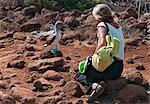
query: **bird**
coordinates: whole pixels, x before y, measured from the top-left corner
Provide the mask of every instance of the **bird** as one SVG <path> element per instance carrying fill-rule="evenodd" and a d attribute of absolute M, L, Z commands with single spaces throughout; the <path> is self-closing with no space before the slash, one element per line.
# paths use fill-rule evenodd
<path fill-rule="evenodd" d="M 41 32 L 35 31 L 34 30 L 31 34 L 36 37 L 41 37 L 42 36 L 47 37 L 45 46 L 50 45 L 53 47 L 57 48 L 57 44 L 58 46 L 60 39 L 61 41 L 62 34 L 61 30 L 65 25 L 64 26 L 64 22 L 60 21 L 57 21 L 54 25 L 52 24 L 50 24 L 49 31 L 44 31 L 46 32 L 42 31 Z"/>

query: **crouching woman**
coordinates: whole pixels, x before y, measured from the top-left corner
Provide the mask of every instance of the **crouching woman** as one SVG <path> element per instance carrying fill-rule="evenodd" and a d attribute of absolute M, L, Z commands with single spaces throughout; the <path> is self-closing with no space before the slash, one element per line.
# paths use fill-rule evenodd
<path fill-rule="evenodd" d="M 106 37 L 108 34 L 109 33 L 118 40 L 119 40 L 119 49 L 118 53 L 113 56 L 113 62 L 106 68 L 101 72 L 96 69 L 92 64 L 92 57 L 88 57 L 86 65 L 87 66 L 85 72 L 83 73 L 78 72 L 75 77 L 76 81 L 77 80 L 84 85 L 87 92 L 88 93 L 90 93 L 90 96 L 88 102 L 92 102 L 97 99 L 97 97 L 103 93 L 104 89 L 104 83 L 98 83 L 101 81 L 109 79 L 114 80 L 120 77 L 122 73 L 123 69 L 124 50 L 124 37 L 121 26 L 118 25 L 114 20 L 112 16 L 112 11 L 110 7 L 108 5 L 104 4 L 98 4 L 93 8 L 93 12 L 92 13 L 96 20 L 97 21 L 99 22 L 97 26 L 98 32 L 97 36 L 98 38 L 98 43 L 94 54 L 96 54 L 100 48 L 106 46 L 107 44 L 107 39 Z M 103 63 L 103 60 L 102 61 Z M 105 65 L 105 62 L 104 63 Z"/>

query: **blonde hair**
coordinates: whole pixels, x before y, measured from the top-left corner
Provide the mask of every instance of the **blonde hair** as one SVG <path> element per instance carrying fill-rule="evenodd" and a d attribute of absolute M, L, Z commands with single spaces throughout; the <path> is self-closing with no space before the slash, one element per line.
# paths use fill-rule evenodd
<path fill-rule="evenodd" d="M 111 9 L 108 5 L 104 4 L 97 4 L 93 9 L 92 13 L 95 18 L 98 19 L 106 19 L 104 18 L 112 17 L 111 14 L 112 10 Z"/>

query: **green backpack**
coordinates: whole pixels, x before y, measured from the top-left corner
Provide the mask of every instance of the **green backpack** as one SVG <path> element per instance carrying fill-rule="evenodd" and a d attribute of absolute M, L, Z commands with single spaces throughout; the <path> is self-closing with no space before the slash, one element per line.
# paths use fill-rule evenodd
<path fill-rule="evenodd" d="M 106 36 L 106 39 L 107 45 L 100 48 L 97 52 L 97 53 L 92 56 L 92 64 L 95 69 L 100 72 L 102 72 L 109 66 L 114 62 L 113 56 L 118 54 L 119 52 L 120 41 L 116 38 L 113 36 L 112 35 L 109 31 L 108 25 L 105 23 L 106 27 L 107 27 L 108 33 Z"/>

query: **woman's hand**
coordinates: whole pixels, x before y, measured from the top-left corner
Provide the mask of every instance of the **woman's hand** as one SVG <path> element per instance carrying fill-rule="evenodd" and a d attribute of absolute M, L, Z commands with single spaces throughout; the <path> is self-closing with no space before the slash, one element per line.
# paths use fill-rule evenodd
<path fill-rule="evenodd" d="M 97 53 L 97 52 L 101 47 L 106 46 L 106 38 L 105 38 L 107 34 L 107 29 L 104 27 L 98 27 L 98 36 L 99 40 L 98 38 L 98 44 L 95 50 L 95 53 Z"/>

